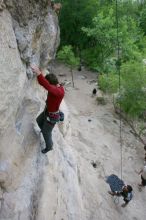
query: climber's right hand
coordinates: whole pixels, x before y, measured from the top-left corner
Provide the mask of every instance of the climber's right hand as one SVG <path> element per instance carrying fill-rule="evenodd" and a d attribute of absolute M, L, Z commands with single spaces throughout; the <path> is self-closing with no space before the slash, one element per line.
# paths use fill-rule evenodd
<path fill-rule="evenodd" d="M 41 74 L 41 70 L 39 69 L 40 68 L 34 65 L 31 65 L 31 68 L 32 70 L 37 76 Z"/>

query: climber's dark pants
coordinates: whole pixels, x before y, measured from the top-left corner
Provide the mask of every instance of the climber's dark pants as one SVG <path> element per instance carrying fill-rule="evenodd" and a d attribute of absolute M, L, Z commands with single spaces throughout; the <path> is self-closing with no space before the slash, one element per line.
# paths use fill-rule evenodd
<path fill-rule="evenodd" d="M 52 138 L 52 131 L 55 125 L 56 124 L 50 124 L 52 123 L 48 122 L 45 114 L 44 111 L 37 117 L 37 119 L 36 120 L 38 124 L 38 125 L 40 128 L 44 138 L 46 144 L 46 148 L 48 151 L 52 150 L 53 143 Z"/>

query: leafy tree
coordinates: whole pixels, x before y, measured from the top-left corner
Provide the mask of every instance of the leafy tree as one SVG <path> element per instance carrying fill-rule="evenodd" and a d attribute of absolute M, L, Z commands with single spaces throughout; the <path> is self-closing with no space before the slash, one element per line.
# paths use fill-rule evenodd
<path fill-rule="evenodd" d="M 60 15 L 61 39 L 61 46 L 72 45 L 72 47 L 63 47 L 61 51 L 58 54 L 58 58 L 70 66 L 72 72 L 73 65 L 70 63 L 69 59 L 76 60 L 73 51 L 81 57 L 85 65 L 96 71 L 97 71 L 103 74 L 99 76 L 99 86 L 103 91 L 113 93 L 118 92 L 118 84 L 119 77 L 116 71 L 118 45 L 117 47 L 117 43 L 116 3 L 115 0 L 62 0 L 63 6 Z M 121 88 L 120 93 L 118 93 L 117 104 L 121 106 L 123 112 L 127 114 L 130 118 L 130 123 L 134 119 L 143 116 L 146 111 L 146 67 L 142 64 L 142 60 L 146 57 L 146 0 L 125 0 L 121 1 L 119 0 L 118 2 L 119 44 L 119 52 L 121 64 Z M 132 126 L 130 125 L 136 135 L 137 135 L 136 131 L 132 123 Z M 141 130 L 145 129 L 145 124 Z M 76 62 L 79 62 L 78 57 Z M 73 73 L 72 75 L 72 81 L 73 79 Z"/>
<path fill-rule="evenodd" d="M 143 30 L 146 36 L 146 7 L 144 8 L 143 8 L 140 14 L 140 25 Z"/>
<path fill-rule="evenodd" d="M 80 52 L 84 46 L 85 47 L 88 43 L 88 39 L 86 35 L 85 36 L 81 29 L 84 25 L 85 26 L 87 27 L 91 25 L 92 18 L 94 17 L 97 11 L 97 1 L 95 0 L 73 0 L 75 1 L 69 0 L 62 0 L 62 4 L 63 6 L 61 11 L 60 18 L 61 40 L 61 46 L 68 45 L 72 45 L 72 46 L 76 53 L 80 53 Z"/>
<path fill-rule="evenodd" d="M 103 74 L 99 76 L 99 85 L 100 89 L 106 93 L 108 92 L 109 93 L 116 93 L 118 89 L 118 85 L 119 79 L 118 75 L 113 74 L 107 75 L 108 74 Z"/>
<path fill-rule="evenodd" d="M 143 114 L 146 109 L 146 86 L 145 88 L 146 82 L 146 68 L 142 63 L 134 62 L 128 62 L 124 64 L 123 65 L 121 69 L 122 81 L 122 89 L 121 96 L 119 100 L 119 103 L 121 103 L 121 106 L 122 110 L 132 117 L 135 118 L 135 117 L 139 117 Z"/>
<path fill-rule="evenodd" d="M 91 42 L 93 42 L 90 49 L 92 53 L 96 55 L 96 63 L 100 66 L 104 64 L 106 58 L 113 54 L 116 44 L 116 28 L 114 27 L 115 21 L 113 18 L 113 9 L 109 9 L 108 15 L 106 16 L 102 10 L 93 20 L 93 28 L 82 28 L 83 32 L 85 32 L 87 35 L 91 40 Z M 97 54 L 96 52 L 97 50 Z"/>
<path fill-rule="evenodd" d="M 115 0 L 97 0 L 60 0 L 63 6 L 60 15 L 59 14 L 61 33 L 61 46 L 68 45 L 72 45 L 74 52 L 84 59 L 84 63 L 94 70 L 99 70 L 106 71 L 110 68 L 108 68 L 109 59 L 116 56 L 117 47 L 116 36 L 116 7 Z M 139 28 L 145 31 L 145 12 L 146 0 L 132 1 L 134 0 L 125 0 L 123 1 L 118 1 L 119 34 L 120 42 L 120 51 L 122 56 L 123 62 L 134 59 L 141 60 L 141 53 L 145 52 L 145 47 L 142 43 L 144 38 L 142 33 Z"/>
<path fill-rule="evenodd" d="M 93 46 L 88 50 L 89 49 L 86 49 L 89 53 L 92 52 L 92 57 L 94 53 L 96 56 L 96 63 L 97 67 L 99 67 L 104 71 L 105 71 L 107 64 L 109 57 L 116 57 L 117 49 L 117 33 L 115 15 L 115 11 L 111 6 L 108 11 L 105 15 L 105 11 L 103 11 L 99 12 L 97 16 L 93 19 L 93 27 L 87 28 L 82 28 L 83 32 L 85 32 L 90 39 L 94 42 Z M 138 59 L 139 61 L 141 58 L 141 54 L 140 52 L 137 44 L 143 36 L 143 35 L 139 28 L 138 29 L 136 21 L 131 17 L 130 16 L 127 22 L 127 16 L 122 16 L 119 20 L 119 35 L 120 51 L 120 55 L 123 62 L 127 61 L 128 60 Z M 84 57 L 85 59 L 89 57 L 86 56 L 87 52 L 86 52 Z M 91 63 L 91 67 L 93 65 L 92 61 Z M 94 60 L 94 64 L 95 66 L 95 62 Z M 89 61 L 86 62 L 89 63 Z"/>
<path fill-rule="evenodd" d="M 62 47 L 62 49 L 58 52 L 57 57 L 59 60 L 65 64 L 70 67 L 71 74 L 72 78 L 73 87 L 74 87 L 73 72 L 73 68 L 77 67 L 78 65 L 79 67 L 79 58 L 75 57 L 74 53 L 72 49 L 72 46 L 68 45 L 70 46 L 66 46 Z"/>

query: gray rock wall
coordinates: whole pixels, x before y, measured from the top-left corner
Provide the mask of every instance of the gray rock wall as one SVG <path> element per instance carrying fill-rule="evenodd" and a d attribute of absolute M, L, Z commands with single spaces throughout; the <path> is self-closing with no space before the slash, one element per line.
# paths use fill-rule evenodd
<path fill-rule="evenodd" d="M 59 32 L 57 15 L 49 8 L 48 1 L 44 0 L 37 1 L 29 0 L 6 0 L 4 1 L 0 0 L 0 219 L 4 220 L 7 219 L 11 220 L 18 219 L 20 220 L 35 219 L 39 194 L 38 190 L 43 174 L 42 169 L 45 163 L 47 163 L 47 158 L 43 157 L 40 153 L 39 136 L 38 138 L 33 130 L 33 123 L 39 111 L 44 104 L 45 94 L 40 92 L 40 90 L 35 78 L 30 70 L 30 63 L 35 63 L 46 69 L 50 61 L 54 58 L 59 42 Z"/>
<path fill-rule="evenodd" d="M 13 19 L 13 26 L 15 33 L 18 46 L 20 53 L 21 58 L 27 67 L 27 74 L 30 79 L 33 75 L 29 67 L 30 63 L 34 63 L 39 64 L 41 68 L 45 68 L 52 59 L 54 59 L 56 50 L 59 44 L 59 34 L 58 19 L 55 13 L 50 9 L 49 4 L 50 1 L 46 0 L 41 1 L 35 0 L 20 0 L 18 1 L 6 0 L 6 6 L 8 7 Z"/>

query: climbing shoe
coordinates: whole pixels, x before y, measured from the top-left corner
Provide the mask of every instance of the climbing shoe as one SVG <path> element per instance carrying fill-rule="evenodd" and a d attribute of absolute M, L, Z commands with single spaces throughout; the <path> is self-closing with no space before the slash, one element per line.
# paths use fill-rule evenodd
<path fill-rule="evenodd" d="M 41 151 L 43 154 L 44 154 L 51 150 L 52 150 L 52 148 L 50 149 L 46 148 Z"/>

